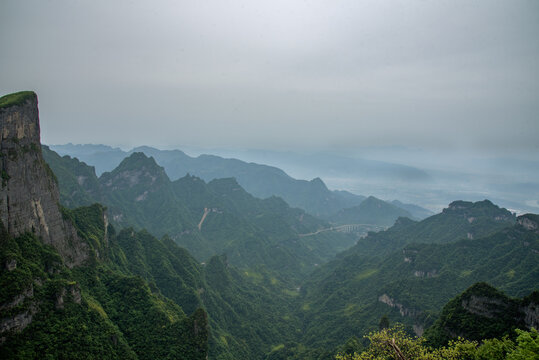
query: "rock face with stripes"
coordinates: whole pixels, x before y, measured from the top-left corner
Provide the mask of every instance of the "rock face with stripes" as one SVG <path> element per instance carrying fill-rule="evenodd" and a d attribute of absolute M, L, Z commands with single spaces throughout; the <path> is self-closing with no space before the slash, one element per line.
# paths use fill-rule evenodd
<path fill-rule="evenodd" d="M 32 232 L 39 236 L 44 243 L 54 246 L 63 258 L 66 265 L 70 267 L 83 263 L 89 257 L 89 248 L 87 244 L 79 239 L 76 231 L 72 224 L 64 219 L 61 213 L 59 205 L 59 192 L 55 176 L 43 159 L 41 154 L 38 102 L 37 95 L 31 91 L 8 95 L 0 99 L 0 154 L 1 176 L 0 199 L 0 219 L 5 230 L 12 235 L 16 236 L 26 232 Z"/>

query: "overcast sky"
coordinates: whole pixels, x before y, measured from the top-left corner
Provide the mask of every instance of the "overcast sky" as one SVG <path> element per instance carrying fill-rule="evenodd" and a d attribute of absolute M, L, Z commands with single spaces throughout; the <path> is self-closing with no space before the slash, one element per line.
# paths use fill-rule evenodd
<path fill-rule="evenodd" d="M 289 149 L 346 149 L 364 146 L 399 145 L 443 149 L 462 147 L 539 152 L 539 1 L 374 1 L 279 1 L 46 1 L 4 0 L 0 2 L 0 94 L 29 89 L 38 92 L 43 142 L 51 144 L 72 143 L 103 143 L 128 147 L 145 144 L 163 147 L 208 147 Z"/>

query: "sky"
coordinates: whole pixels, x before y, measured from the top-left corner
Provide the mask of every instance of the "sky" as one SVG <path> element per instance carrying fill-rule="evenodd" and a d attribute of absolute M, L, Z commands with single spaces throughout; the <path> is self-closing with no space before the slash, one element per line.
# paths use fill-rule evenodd
<path fill-rule="evenodd" d="M 364 147 L 401 146 L 436 150 L 467 149 L 485 152 L 539 153 L 539 1 L 499 0 L 425 1 L 279 1 L 106 1 L 4 0 L 0 2 L 0 95 L 27 89 L 38 92 L 43 143 L 51 144 L 76 143 L 101 143 L 129 148 L 140 145 L 151 145 L 163 148 L 201 147 L 206 148 L 254 148 L 280 150 L 347 150 Z"/>

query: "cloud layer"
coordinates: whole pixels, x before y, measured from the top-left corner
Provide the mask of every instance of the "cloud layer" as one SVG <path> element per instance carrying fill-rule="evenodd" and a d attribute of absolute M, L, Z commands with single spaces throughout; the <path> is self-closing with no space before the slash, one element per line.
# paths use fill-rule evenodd
<path fill-rule="evenodd" d="M 129 146 L 144 144 L 167 146 L 345 149 L 363 146 L 409 145 L 431 148 L 471 147 L 485 149 L 538 151 L 539 117 L 539 3 L 532 1 L 382 1 L 154 1 L 7 1 L 0 3 L 0 40 L 2 44 L 0 87 L 1 93 L 34 88 L 40 97 L 43 140 L 48 143 L 97 142 Z"/>

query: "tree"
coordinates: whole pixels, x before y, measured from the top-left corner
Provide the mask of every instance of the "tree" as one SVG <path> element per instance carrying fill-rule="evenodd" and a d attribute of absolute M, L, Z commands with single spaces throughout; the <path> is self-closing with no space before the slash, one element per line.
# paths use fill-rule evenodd
<path fill-rule="evenodd" d="M 370 341 L 368 349 L 361 353 L 348 354 L 342 353 L 336 356 L 336 360 L 504 360 L 528 360 L 532 359 L 539 360 L 539 332 L 533 328 L 529 331 L 516 329 L 518 336 L 515 343 L 506 336 L 501 339 L 488 339 L 481 342 L 465 340 L 461 338 L 449 342 L 447 346 L 434 349 L 426 345 L 423 338 L 413 337 L 406 333 L 401 325 L 397 324 L 396 326 L 371 333 L 366 336 Z"/>
<path fill-rule="evenodd" d="M 532 328 L 530 331 L 526 331 L 515 329 L 518 334 L 517 341 L 517 346 L 513 351 L 508 354 L 507 359 L 510 360 L 522 360 L 539 359 L 539 335 L 536 329 Z"/>
<path fill-rule="evenodd" d="M 424 339 L 411 336 L 405 332 L 402 325 L 398 324 L 396 326 L 371 333 L 366 336 L 370 341 L 368 349 L 360 354 L 356 353 L 352 355 L 346 354 L 340 354 L 336 356 L 337 360 L 419 360 L 448 360 L 473 359 L 478 343 L 461 339 L 452 342 L 446 347 L 434 350 L 426 346 Z"/>
<path fill-rule="evenodd" d="M 384 314 L 381 318 L 379 324 L 379 330 L 381 330 L 389 328 L 390 326 L 389 320 L 386 314 Z"/>

